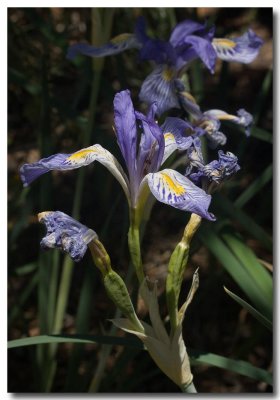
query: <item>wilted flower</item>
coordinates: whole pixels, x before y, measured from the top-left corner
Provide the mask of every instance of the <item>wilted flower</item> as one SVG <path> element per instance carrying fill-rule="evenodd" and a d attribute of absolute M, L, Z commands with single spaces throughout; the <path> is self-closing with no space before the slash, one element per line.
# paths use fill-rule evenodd
<path fill-rule="evenodd" d="M 47 234 L 41 241 L 41 247 L 45 249 L 50 248 L 58 248 L 69 254 L 72 259 L 77 262 L 82 259 L 87 249 L 87 245 L 93 240 L 97 238 L 97 234 L 93 231 L 71 217 L 59 211 L 48 211 L 39 213 L 38 216 L 39 222 L 44 223 L 47 229 Z"/>
<path fill-rule="evenodd" d="M 201 143 L 199 139 L 195 139 L 193 142 L 193 146 L 187 150 L 190 165 L 186 173 L 190 178 L 194 182 L 199 185 L 204 181 L 207 185 L 212 182 L 219 184 L 230 178 L 235 173 L 240 170 L 240 166 L 238 164 L 238 159 L 233 153 L 229 152 L 225 153 L 221 150 L 218 151 L 218 160 L 215 160 L 205 165 L 202 154 L 201 147 Z M 197 172 L 192 172 L 193 168 L 197 168 Z"/>

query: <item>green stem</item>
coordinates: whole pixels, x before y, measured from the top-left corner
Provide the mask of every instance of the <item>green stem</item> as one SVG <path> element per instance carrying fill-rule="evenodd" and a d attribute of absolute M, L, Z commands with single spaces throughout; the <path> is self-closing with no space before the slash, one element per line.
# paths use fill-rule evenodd
<path fill-rule="evenodd" d="M 145 275 L 144 274 L 142 262 L 141 251 L 140 235 L 139 228 L 139 222 L 137 216 L 136 218 L 137 210 L 135 209 L 131 209 L 130 212 L 130 226 L 128 234 L 128 244 L 132 263 L 135 269 L 136 274 L 140 284 L 143 280 Z"/>
<path fill-rule="evenodd" d="M 181 391 L 185 393 L 197 393 L 197 391 L 193 383 L 192 381 L 192 383 L 185 386 L 186 385 L 182 385 L 181 387 Z"/>

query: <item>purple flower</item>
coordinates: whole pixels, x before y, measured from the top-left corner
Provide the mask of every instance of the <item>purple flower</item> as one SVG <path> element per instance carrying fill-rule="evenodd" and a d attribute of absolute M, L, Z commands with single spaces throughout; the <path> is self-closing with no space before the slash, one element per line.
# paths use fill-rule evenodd
<path fill-rule="evenodd" d="M 229 114 L 222 110 L 210 110 L 202 112 L 195 100 L 189 93 L 185 91 L 185 88 L 181 80 L 176 80 L 177 95 L 182 108 L 192 117 L 194 124 L 204 130 L 205 135 L 209 141 L 210 147 L 215 148 L 219 145 L 225 145 L 227 139 L 225 135 L 220 131 L 221 121 L 230 121 L 245 128 L 245 133 L 247 137 L 250 135 L 250 131 L 253 120 L 252 115 L 243 109 L 238 110 L 236 115 Z"/>
<path fill-rule="evenodd" d="M 214 38 L 215 31 L 215 27 L 207 28 L 206 24 L 202 24 L 190 20 L 186 20 L 176 25 L 172 32 L 168 41 L 150 38 L 146 33 L 146 25 L 144 17 L 139 17 L 136 22 L 135 30 L 134 34 L 126 34 L 120 35 L 104 46 L 96 47 L 83 43 L 71 45 L 68 51 L 68 58 L 72 59 L 78 54 L 82 54 L 94 57 L 100 57 L 117 54 L 128 49 L 135 48 L 139 49 L 139 55 L 141 60 L 149 60 L 154 61 L 157 65 L 152 73 L 143 82 L 139 96 L 140 100 L 150 105 L 154 102 L 158 102 L 157 114 L 159 115 L 171 108 L 180 108 L 175 88 L 175 80 L 179 78 L 184 70 L 192 60 L 200 58 L 207 68 L 214 74 L 216 59 L 219 58 L 225 61 L 236 61 L 242 63 L 249 63 L 257 56 L 263 41 L 250 29 L 240 37 L 230 39 L 220 38 Z"/>
<path fill-rule="evenodd" d="M 54 248 L 58 248 L 69 254 L 72 259 L 77 262 L 82 259 L 87 249 L 87 245 L 94 239 L 97 238 L 97 234 L 92 230 L 83 225 L 63 212 L 57 211 L 49 211 L 38 214 L 39 223 L 40 222 L 44 223 L 47 229 L 47 234 L 41 241 L 41 246 L 43 249 Z"/>
<path fill-rule="evenodd" d="M 20 170 L 21 178 L 25 186 L 41 175 L 51 170 L 69 170 L 88 165 L 96 160 L 102 164 L 114 175 L 121 185 L 125 193 L 130 207 L 134 209 L 147 198 L 147 185 L 157 199 L 176 208 L 192 211 L 196 209 L 198 214 L 205 218 L 213 220 L 214 216 L 207 211 L 211 198 L 201 189 L 197 187 L 187 178 L 175 171 L 167 169 L 159 172 L 162 165 L 169 156 L 176 150 L 185 150 L 191 146 L 193 138 L 197 133 L 197 129 L 188 123 L 177 118 L 167 119 L 166 123 L 161 128 L 155 120 L 156 104 L 152 105 L 146 116 L 139 112 L 134 110 L 129 91 L 126 90 L 116 94 L 114 101 L 115 124 L 117 140 L 125 162 L 127 170 L 127 175 L 113 155 L 101 146 L 97 144 L 70 154 L 57 154 L 34 163 L 23 165 Z"/>

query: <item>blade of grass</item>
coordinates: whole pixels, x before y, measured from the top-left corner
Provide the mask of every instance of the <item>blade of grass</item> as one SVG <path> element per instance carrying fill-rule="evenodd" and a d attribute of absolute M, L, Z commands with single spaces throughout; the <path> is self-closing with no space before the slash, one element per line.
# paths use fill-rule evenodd
<path fill-rule="evenodd" d="M 61 343 L 89 343 L 113 345 L 121 345 L 130 346 L 143 349 L 143 346 L 139 339 L 132 338 L 112 336 L 88 335 L 80 335 L 78 334 L 74 335 L 70 335 L 64 334 L 62 335 L 43 335 L 24 338 L 8 341 L 8 349 L 34 345 L 54 343 L 58 344 Z"/>
<path fill-rule="evenodd" d="M 254 107 L 254 114 L 253 112 L 254 118 L 254 124 L 257 125 L 261 116 L 261 113 L 266 103 L 268 94 L 271 87 L 273 75 L 272 70 L 268 70 L 268 71 L 264 79 L 259 93 L 256 99 Z"/>
<path fill-rule="evenodd" d="M 239 208 L 243 208 L 248 202 L 249 201 L 272 179 L 273 167 L 271 163 L 264 171 L 261 175 L 257 177 L 257 179 L 253 181 L 250 185 L 238 198 L 234 203 L 235 206 Z"/>
<path fill-rule="evenodd" d="M 200 239 L 204 244 L 216 257 L 219 260 L 226 270 L 232 277 L 246 294 L 258 310 L 264 314 L 269 320 L 271 317 L 271 304 L 269 300 L 263 297 L 258 286 L 256 286 L 255 282 L 245 266 L 241 262 L 221 238 L 212 230 L 204 225 L 197 234 Z"/>
<path fill-rule="evenodd" d="M 130 346 L 134 348 L 144 349 L 143 345 L 139 340 L 134 338 L 87 335 L 44 335 L 19 339 L 8 342 L 8 349 L 18 348 L 18 347 L 50 343 L 94 343 L 98 344 Z M 266 382 L 272 386 L 272 375 L 267 371 L 253 366 L 247 362 L 239 360 L 235 360 L 212 353 L 205 353 L 205 352 L 189 348 L 188 351 L 192 365 L 204 364 L 229 370 L 248 377 Z"/>
<path fill-rule="evenodd" d="M 267 250 L 272 251 L 272 239 L 270 235 L 259 225 L 255 221 L 255 220 L 242 210 L 235 206 L 234 203 L 220 193 L 215 193 L 215 204 L 219 209 L 219 210 L 224 212 L 235 221 L 236 221 L 250 234 L 255 238 L 260 241 L 260 242 Z"/>
<path fill-rule="evenodd" d="M 242 240 L 231 234 L 223 234 L 222 237 L 227 244 L 230 249 L 238 259 L 244 267 L 250 277 L 251 281 L 255 286 L 259 292 L 259 304 L 261 301 L 261 308 L 256 307 L 270 320 L 272 319 L 273 309 L 273 285 L 272 278 L 268 271 L 259 263 L 257 258 L 251 249 L 242 242 Z M 247 293 L 246 289 L 245 291 L 246 295 Z"/>
<path fill-rule="evenodd" d="M 265 382 L 272 386 L 273 383 L 272 374 L 265 370 L 254 366 L 247 362 L 239 360 L 235 360 L 225 357 L 220 356 L 212 353 L 207 353 L 195 350 L 187 349 L 189 354 L 191 363 L 193 365 L 205 364 L 235 372 L 238 374 L 246 376 L 256 380 Z"/>
<path fill-rule="evenodd" d="M 244 300 L 229 290 L 225 287 L 224 288 L 225 292 L 240 305 L 244 308 L 250 313 L 260 322 L 266 327 L 270 330 L 272 331 L 272 322 L 267 319 L 267 318 L 257 311 L 257 310 Z"/>
<path fill-rule="evenodd" d="M 29 297 L 35 289 L 38 283 L 38 273 L 35 273 L 27 284 L 27 285 L 24 289 L 20 294 L 20 295 L 17 299 L 16 303 L 9 312 L 8 323 L 10 327 L 14 321 L 23 308 L 25 304 Z"/>
<path fill-rule="evenodd" d="M 96 285 L 97 281 L 96 279 L 97 269 L 90 264 L 86 268 L 86 272 L 84 276 L 83 284 L 79 300 L 78 310 L 76 315 L 75 330 L 81 334 L 85 334 L 89 331 L 90 327 L 90 319 L 92 307 L 92 300 Z M 65 385 L 65 392 L 74 392 L 80 389 L 78 371 L 84 348 L 84 344 L 76 344 L 71 352 L 71 356 L 68 363 L 68 368 Z"/>

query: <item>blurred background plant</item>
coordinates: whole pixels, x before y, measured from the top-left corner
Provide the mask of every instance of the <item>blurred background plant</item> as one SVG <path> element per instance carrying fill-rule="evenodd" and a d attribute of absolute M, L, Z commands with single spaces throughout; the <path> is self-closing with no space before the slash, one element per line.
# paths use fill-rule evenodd
<path fill-rule="evenodd" d="M 272 315 L 272 125 L 272 9 L 232 8 L 130 8 L 103 9 L 71 8 L 10 8 L 8 12 L 8 165 L 9 179 L 8 194 L 9 282 L 8 286 L 9 314 L 9 340 L 53 333 L 95 335 L 95 340 L 85 344 L 57 343 L 20 347 L 9 351 L 9 392 L 83 392 L 89 390 L 103 392 L 176 392 L 180 390 L 160 372 L 141 348 L 113 328 L 108 320 L 115 315 L 114 306 L 107 298 L 89 256 L 74 267 L 69 258 L 56 252 L 42 253 L 39 246 L 43 231 L 37 222 L 37 213 L 44 210 L 60 210 L 73 216 L 98 232 L 120 274 L 125 277 L 132 290 L 134 277 L 126 277 L 129 263 L 127 244 L 128 212 L 123 193 L 114 178 L 100 165 L 67 173 L 48 174 L 24 190 L 18 175 L 20 165 L 59 152 L 71 152 L 90 144 L 99 143 L 117 156 L 119 151 L 113 130 L 113 113 L 112 100 L 116 92 L 127 88 L 131 90 L 136 110 L 140 107 L 138 97 L 141 83 L 151 70 L 149 62 L 139 63 L 137 51 L 131 50 L 116 56 L 97 60 L 80 57 L 71 62 L 65 57 L 68 46 L 77 41 L 87 41 L 96 45 L 106 43 L 109 38 L 125 32 L 133 32 L 135 20 L 140 14 L 147 18 L 150 36 L 168 39 L 171 29 L 179 22 L 188 18 L 215 23 L 218 37 L 238 35 L 250 26 L 265 42 L 257 59 L 249 65 L 218 62 L 215 75 L 211 75 L 199 62 L 193 62 L 188 73 L 191 91 L 203 109 L 220 108 L 232 113 L 243 106 L 254 115 L 255 126 L 249 139 L 236 126 L 223 124 L 224 132 L 229 138 L 225 148 L 237 155 L 242 169 L 213 199 L 211 209 L 217 217 L 217 223 L 203 222 L 192 247 L 192 256 L 185 274 L 182 294 L 187 293 L 194 270 L 200 266 L 200 286 L 184 324 L 196 385 L 198 392 L 270 392 L 269 378 L 261 374 L 259 369 L 272 372 L 272 336 L 270 331 Z M 170 254 L 179 240 L 187 220 L 186 214 L 159 203 L 154 208 L 143 239 L 144 266 L 148 276 L 157 279 L 162 290 Z M 101 335 L 122 336 L 108 344 L 102 344 Z M 256 369 L 234 364 L 233 359 L 247 361 Z M 144 314 L 146 310 L 138 303 L 138 312 Z M 209 149 L 209 160 L 215 155 Z M 122 346 L 122 339 L 130 347 Z"/>

